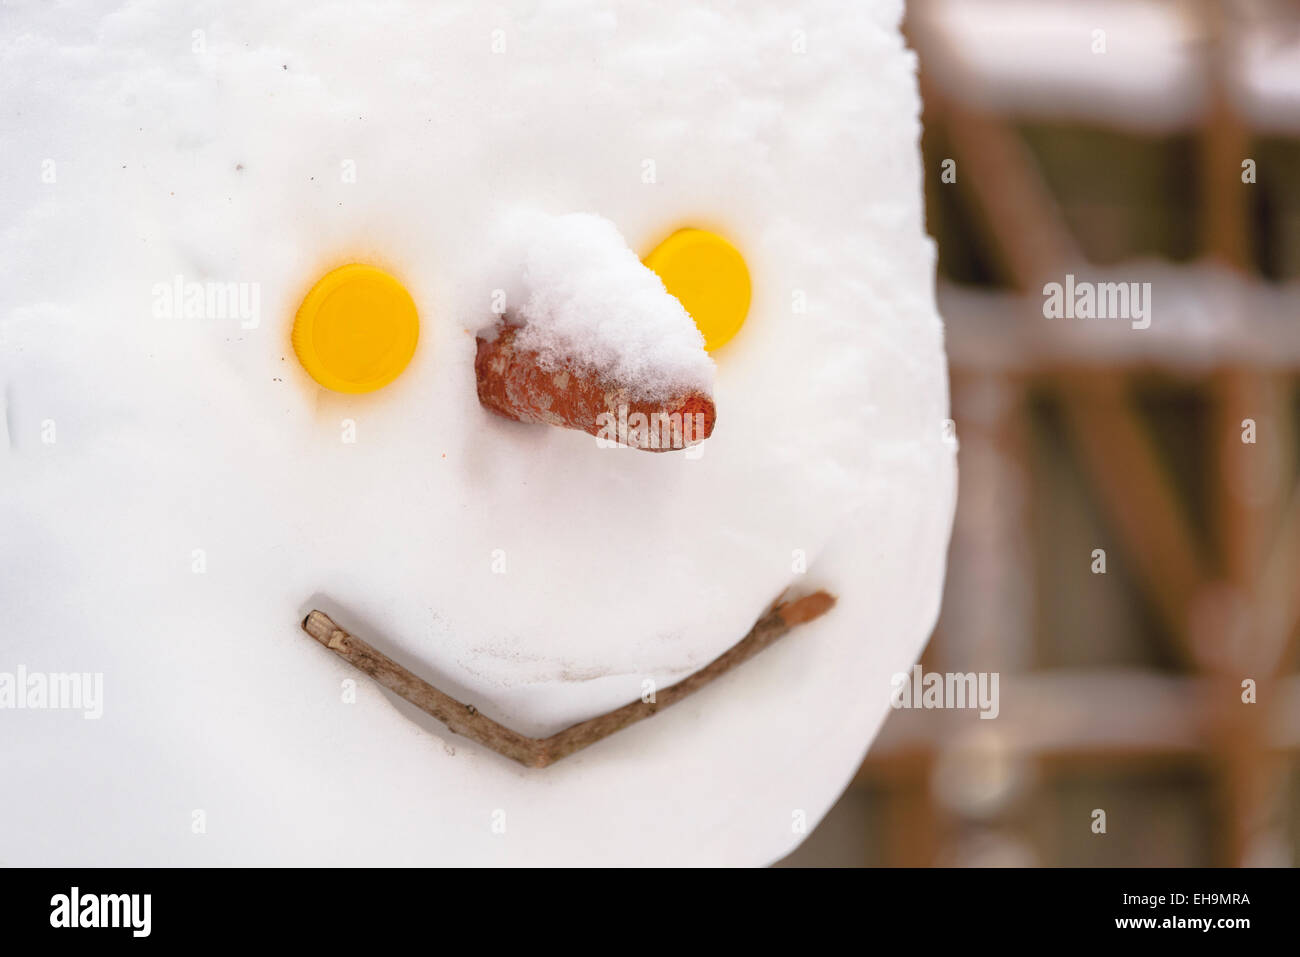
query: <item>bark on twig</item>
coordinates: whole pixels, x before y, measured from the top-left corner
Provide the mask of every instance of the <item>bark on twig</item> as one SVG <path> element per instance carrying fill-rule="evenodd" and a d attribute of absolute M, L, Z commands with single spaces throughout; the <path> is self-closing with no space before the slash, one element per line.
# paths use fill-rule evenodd
<path fill-rule="evenodd" d="M 823 590 L 798 598 L 772 605 L 744 638 L 705 667 L 674 684 L 656 692 L 654 702 L 638 701 L 571 726 L 547 738 L 532 738 L 512 730 L 480 713 L 474 706 L 456 700 L 415 675 L 362 640 L 338 627 L 327 615 L 315 609 L 302 622 L 303 629 L 325 647 L 384 686 L 432 716 L 452 731 L 531 768 L 543 768 L 679 701 L 763 650 L 796 626 L 821 616 L 835 604 L 835 598 Z"/>

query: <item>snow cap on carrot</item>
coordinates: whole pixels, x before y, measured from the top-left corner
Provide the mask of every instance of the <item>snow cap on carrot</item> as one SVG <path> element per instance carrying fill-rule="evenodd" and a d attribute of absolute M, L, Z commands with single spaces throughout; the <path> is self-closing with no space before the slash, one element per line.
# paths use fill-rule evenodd
<path fill-rule="evenodd" d="M 717 416 L 712 397 L 714 366 L 695 323 L 655 274 L 643 265 L 610 221 L 588 213 L 550 216 L 529 211 L 512 214 L 506 221 L 503 268 L 510 276 L 499 317 L 479 333 L 475 366 L 478 396 L 484 408 L 512 419 L 577 429 L 636 448 L 658 451 L 683 448 L 708 438 Z"/>

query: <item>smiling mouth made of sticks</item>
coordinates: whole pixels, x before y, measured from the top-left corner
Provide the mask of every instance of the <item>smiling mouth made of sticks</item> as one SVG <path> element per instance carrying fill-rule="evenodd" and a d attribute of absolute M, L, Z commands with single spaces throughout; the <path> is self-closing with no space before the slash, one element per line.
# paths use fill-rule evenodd
<path fill-rule="evenodd" d="M 700 670 L 655 693 L 650 700 L 641 699 L 576 724 L 545 738 L 532 738 L 512 730 L 481 713 L 474 705 L 462 702 L 442 692 L 361 639 L 342 629 L 322 611 L 312 610 L 301 623 L 303 630 L 326 648 L 380 684 L 435 718 L 452 731 L 530 768 L 544 768 L 674 704 L 761 652 L 799 625 L 820 617 L 834 606 L 836 598 L 824 590 L 796 598 L 776 600 L 741 640 Z"/>

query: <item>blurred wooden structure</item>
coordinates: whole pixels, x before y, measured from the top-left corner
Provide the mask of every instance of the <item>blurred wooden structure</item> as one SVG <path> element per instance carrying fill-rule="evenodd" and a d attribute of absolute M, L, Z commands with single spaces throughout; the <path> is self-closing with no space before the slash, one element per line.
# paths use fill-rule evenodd
<path fill-rule="evenodd" d="M 909 17 L 909 36 L 922 64 L 928 209 L 942 248 L 943 210 L 957 204 L 1001 282 L 996 290 L 940 284 L 940 306 L 948 324 L 961 485 L 944 611 L 922 665 L 929 671 L 1000 671 L 1001 715 L 983 722 L 973 710 L 893 712 L 855 781 L 879 816 L 869 860 L 880 864 L 1006 863 L 1292 864 L 1298 845 L 1296 759 L 1300 746 L 1300 675 L 1295 673 L 1300 617 L 1300 483 L 1296 476 L 1300 331 L 1295 300 L 1257 276 L 1251 185 L 1242 182 L 1242 160 L 1252 155 L 1252 133 L 1234 111 L 1223 80 L 1232 36 L 1231 3 L 1206 0 L 1182 8 L 1201 17 L 1210 100 L 1196 144 L 1198 258 L 1160 267 L 1151 330 L 1043 319 L 1043 284 L 1073 273 L 1128 280 L 1149 266 L 1089 265 L 1024 134 L 1010 119 L 947 94 L 926 74 L 926 61 L 957 59 L 923 17 Z M 1074 646 L 1102 639 L 1117 615 L 1101 611 L 1117 601 L 1136 607 L 1137 641 L 1153 644 L 1109 663 L 1084 651 L 1053 655 L 1051 634 L 1068 628 Z M 1174 793 L 1144 804 L 1151 790 L 1108 807 L 1106 783 L 1154 774 L 1170 776 Z M 1055 494 L 1062 481 L 1076 484 L 1098 521 L 1062 520 Z M 1156 840 L 1147 839 L 1185 796 L 1193 810 Z M 1163 409 L 1165 426 L 1142 402 L 1150 390 L 1180 397 Z M 1179 326 L 1175 313 L 1204 306 L 1208 296 L 1211 322 Z M 1043 811 L 1043 794 L 1062 778 L 1082 783 Z M 1107 574 L 1093 574 L 1093 547 L 1107 550 Z M 957 183 L 941 183 L 940 163 L 956 159 Z M 1091 831 L 1094 807 L 1107 810 L 1107 834 Z M 1185 435 L 1182 460 L 1168 452 L 1171 434 Z M 1054 486 L 1041 477 L 1045 464 L 1067 476 Z M 1256 683 L 1257 704 L 1242 703 L 1245 680 Z M 1255 443 L 1242 442 L 1246 419 L 1255 421 Z"/>

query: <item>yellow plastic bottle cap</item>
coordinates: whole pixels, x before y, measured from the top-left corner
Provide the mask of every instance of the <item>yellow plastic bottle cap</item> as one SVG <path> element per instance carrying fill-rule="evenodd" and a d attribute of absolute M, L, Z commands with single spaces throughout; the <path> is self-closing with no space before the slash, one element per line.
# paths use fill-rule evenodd
<path fill-rule="evenodd" d="M 751 281 L 744 259 L 734 246 L 717 234 L 702 229 L 686 228 L 673 233 L 645 258 L 644 264 L 660 277 L 669 293 L 679 300 L 704 336 L 706 349 L 711 352 L 721 347 L 734 337 L 745 321 L 751 301 Z"/>
<path fill-rule="evenodd" d="M 293 323 L 292 344 L 298 359 L 313 378 L 324 387 L 345 393 L 366 393 L 390 384 L 405 368 L 415 352 L 419 328 L 417 310 L 409 293 L 394 277 L 376 267 L 360 264 L 350 264 L 331 271 L 318 281 L 301 304 Z"/>

